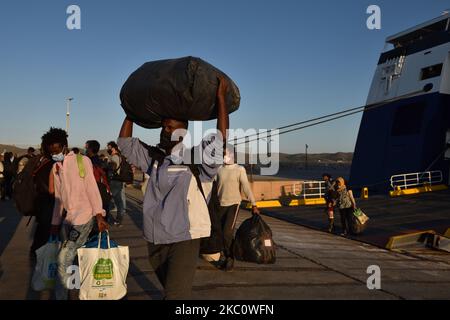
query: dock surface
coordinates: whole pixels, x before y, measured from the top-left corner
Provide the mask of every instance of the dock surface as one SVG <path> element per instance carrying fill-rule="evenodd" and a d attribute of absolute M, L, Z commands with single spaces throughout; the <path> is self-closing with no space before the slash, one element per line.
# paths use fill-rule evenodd
<path fill-rule="evenodd" d="M 410 254 L 389 251 L 371 244 L 349 239 L 264 215 L 264 219 L 272 229 L 277 249 L 277 262 L 271 265 L 261 265 L 237 261 L 233 272 L 224 272 L 216 269 L 208 263 L 199 258 L 193 288 L 193 299 L 217 299 L 234 300 L 257 299 L 429 299 L 450 299 L 450 261 L 447 256 L 441 256 L 437 259 L 420 251 Z M 28 254 L 31 241 L 31 227 L 26 227 L 27 218 L 20 218 L 11 201 L 0 203 L 0 288 L 0 299 L 51 299 L 51 292 L 35 292 L 29 288 L 33 265 L 29 259 Z M 126 300 L 159 299 L 163 298 L 162 289 L 148 261 L 146 243 L 142 238 L 142 195 L 138 189 L 127 188 L 127 214 L 124 219 L 123 228 L 111 227 L 111 237 L 121 245 L 130 246 L 130 265 L 127 283 L 128 291 Z M 368 273 L 367 268 L 372 265 L 379 266 L 381 271 L 381 289 L 370 290 L 367 286 Z M 251 215 L 248 211 L 241 210 L 237 225 Z"/>

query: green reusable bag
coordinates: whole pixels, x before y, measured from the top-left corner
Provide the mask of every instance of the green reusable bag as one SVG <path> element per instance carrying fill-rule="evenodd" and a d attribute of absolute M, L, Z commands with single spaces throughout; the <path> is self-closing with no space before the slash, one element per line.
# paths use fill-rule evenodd
<path fill-rule="evenodd" d="M 102 280 L 106 279 L 108 280 L 113 278 L 113 264 L 111 260 L 112 259 L 108 259 L 100 258 L 95 265 L 93 271 L 95 280 Z"/>
<path fill-rule="evenodd" d="M 353 214 L 359 222 L 363 225 L 370 219 L 364 213 L 361 209 L 358 208 L 353 211 Z"/>

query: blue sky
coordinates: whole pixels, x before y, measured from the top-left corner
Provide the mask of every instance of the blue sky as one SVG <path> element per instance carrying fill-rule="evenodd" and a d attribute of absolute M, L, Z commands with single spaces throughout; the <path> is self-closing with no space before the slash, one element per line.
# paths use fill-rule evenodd
<path fill-rule="evenodd" d="M 65 97 L 74 97 L 71 120 L 70 145 L 82 145 L 87 139 L 97 139 L 103 144 L 116 137 L 124 117 L 119 98 L 120 88 L 130 73 L 146 61 L 191 55 L 198 56 L 217 66 L 233 78 L 240 88 L 242 97 L 240 109 L 230 116 L 231 128 L 272 128 L 364 104 L 378 57 L 384 46 L 384 40 L 387 36 L 437 16 L 450 5 L 447 1 L 430 0 L 426 1 L 281 1 L 267 0 L 229 1 L 202 0 L 180 1 L 46 0 L 38 1 L 0 0 L 0 143 L 13 143 L 18 145 L 39 144 L 40 136 L 51 126 L 65 127 Z M 280 144 L 282 152 L 296 153 L 303 152 L 305 143 L 309 144 L 309 152 L 353 151 L 361 116 L 357 115 L 331 123 L 282 136 Z M 69 31 L 66 27 L 66 9 L 72 3 L 81 7 L 81 30 Z M 381 30 L 369 30 L 366 26 L 366 9 L 371 3 L 381 7 Z M 149 143 L 157 143 L 159 130 L 136 129 L 135 134 Z M 215 122 L 207 122 L 206 127 L 214 126 Z"/>

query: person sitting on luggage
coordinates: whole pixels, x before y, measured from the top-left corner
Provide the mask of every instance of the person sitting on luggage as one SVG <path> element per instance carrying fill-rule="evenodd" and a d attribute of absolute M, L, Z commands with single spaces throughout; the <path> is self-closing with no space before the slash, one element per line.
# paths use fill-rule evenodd
<path fill-rule="evenodd" d="M 325 194 L 324 196 L 326 203 L 326 208 L 325 208 L 328 218 L 329 224 L 328 228 L 328 232 L 331 233 L 333 232 L 334 224 L 334 203 L 332 193 L 334 190 L 334 182 L 332 179 L 331 175 L 325 172 L 322 176 L 324 183 L 324 189 Z"/>
<path fill-rule="evenodd" d="M 356 204 L 355 200 L 353 196 L 352 190 L 347 189 L 346 183 L 344 178 L 338 177 L 335 181 L 335 186 L 337 193 L 337 198 L 336 205 L 339 209 L 341 218 L 342 232 L 341 236 L 347 236 L 350 230 L 350 224 L 352 220 L 351 218 L 353 214 L 353 212 L 356 208 Z"/>
<path fill-rule="evenodd" d="M 207 184 L 212 189 L 212 183 L 223 160 L 223 149 L 229 122 L 225 96 L 228 89 L 228 82 L 224 79 L 219 79 L 219 84 L 216 94 L 217 120 L 217 133 L 205 137 L 200 145 L 191 150 L 186 150 L 182 142 L 187 131 L 188 121 L 167 118 L 162 120 L 162 128 L 160 134 L 160 143 L 155 147 L 150 147 L 136 138 L 132 138 L 133 123 L 128 117 L 124 119 L 117 143 L 123 154 L 131 164 L 148 173 L 150 177 L 144 197 L 143 212 L 143 219 L 144 237 L 147 242 L 150 263 L 165 291 L 165 299 L 169 300 L 178 299 L 190 299 L 193 281 L 200 249 L 200 239 L 209 237 L 211 232 L 210 217 L 206 201 L 210 196 L 211 191 L 206 188 Z M 195 161 L 190 158 L 193 152 Z M 201 162 L 197 157 L 202 155 Z"/>
<path fill-rule="evenodd" d="M 220 259 L 220 264 L 225 271 L 232 271 L 234 264 L 233 247 L 233 233 L 239 211 L 241 200 L 241 189 L 252 205 L 252 214 L 258 214 L 260 213 L 251 189 L 246 172 L 244 167 L 235 163 L 233 148 L 231 147 L 226 149 L 224 160 L 224 165 L 219 169 L 217 177 L 218 187 L 218 196 L 220 204 L 219 210 L 219 214 L 222 225 L 222 231 L 224 247 L 224 252 Z"/>
<path fill-rule="evenodd" d="M 72 265 L 77 254 L 77 249 L 83 246 L 87 241 L 93 226 L 96 222 L 100 233 L 104 231 L 109 227 L 104 218 L 105 214 L 102 205 L 102 199 L 94 175 L 92 163 L 88 157 L 68 151 L 66 130 L 52 128 L 51 133 L 54 137 L 55 142 L 49 147 L 54 164 L 49 178 L 49 191 L 55 195 L 55 204 L 53 213 L 51 235 L 61 234 L 62 247 L 58 256 L 58 280 L 55 289 L 56 299 L 61 300 L 68 300 L 68 284 L 70 276 L 66 269 Z"/>

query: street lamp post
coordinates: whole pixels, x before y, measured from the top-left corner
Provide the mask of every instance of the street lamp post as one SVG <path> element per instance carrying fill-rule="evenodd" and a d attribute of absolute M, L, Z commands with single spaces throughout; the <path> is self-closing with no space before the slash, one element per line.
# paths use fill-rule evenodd
<path fill-rule="evenodd" d="M 308 146 L 309 145 L 305 144 L 305 169 L 308 169 Z"/>
<path fill-rule="evenodd" d="M 67 135 L 69 135 L 70 121 L 70 104 L 73 99 L 74 98 L 67 98 L 66 101 L 67 101 L 67 105 L 66 120 L 66 131 Z"/>

